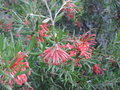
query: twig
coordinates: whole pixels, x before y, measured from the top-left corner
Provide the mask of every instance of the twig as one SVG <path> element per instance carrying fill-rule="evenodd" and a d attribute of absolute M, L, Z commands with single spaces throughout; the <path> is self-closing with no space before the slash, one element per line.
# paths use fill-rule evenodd
<path fill-rule="evenodd" d="M 59 9 L 55 15 L 54 20 L 55 23 L 55 20 L 58 15 L 63 8 L 66 4 L 66 2 L 64 3 L 63 4 L 60 9 Z"/>
<path fill-rule="evenodd" d="M 52 15 L 51 9 L 50 9 L 46 0 L 44 0 L 44 1 L 49 13 L 51 21 L 54 27 L 54 21 Z"/>

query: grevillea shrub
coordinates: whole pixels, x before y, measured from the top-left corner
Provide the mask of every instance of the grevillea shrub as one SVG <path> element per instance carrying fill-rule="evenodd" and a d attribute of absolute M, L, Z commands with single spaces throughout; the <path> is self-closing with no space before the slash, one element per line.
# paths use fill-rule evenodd
<path fill-rule="evenodd" d="M 117 45 L 119 37 L 119 32 L 116 36 L 115 42 L 114 44 L 110 44 L 108 51 L 104 54 L 99 47 L 96 39 L 98 34 L 100 31 L 95 30 L 84 27 L 87 27 L 84 21 L 84 15 L 87 11 L 84 5 L 84 3 L 89 1 L 75 0 L 17 0 L 1 2 L 4 0 L 0 1 L 1 5 L 0 9 L 2 9 L 0 13 L 5 11 L 4 15 L 0 18 L 0 88 L 4 89 L 15 90 L 79 90 L 83 89 L 87 90 L 95 89 L 106 90 L 113 89 L 117 90 L 119 86 L 119 78 L 118 78 L 120 70 L 119 67 L 119 58 L 114 55 L 120 55 L 118 50 L 118 54 L 109 54 L 111 49 L 111 48 L 115 48 L 114 45 L 118 48 L 119 49 L 119 45 Z M 9 22 L 11 16 L 13 20 Z M 6 12 L 8 16 L 5 19 Z M 79 31 L 77 33 L 74 31 Z M 92 10 L 88 12 L 92 12 Z"/>

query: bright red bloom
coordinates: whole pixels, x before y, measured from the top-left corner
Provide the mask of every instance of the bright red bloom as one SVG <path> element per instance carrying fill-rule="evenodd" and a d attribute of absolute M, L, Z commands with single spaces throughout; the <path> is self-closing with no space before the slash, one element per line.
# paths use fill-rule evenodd
<path fill-rule="evenodd" d="M 37 38 L 40 39 L 41 42 L 44 42 L 44 38 L 42 37 L 46 37 L 50 35 L 47 35 L 47 33 L 49 30 L 48 26 L 49 28 L 50 26 L 50 24 L 44 23 L 41 25 L 40 24 L 41 30 L 38 30 L 38 33 L 41 35 Z"/>
<path fill-rule="evenodd" d="M 73 0 L 68 0 L 70 1 L 66 1 L 67 3 L 63 9 L 65 11 L 69 12 L 70 13 L 74 13 L 76 5 L 71 1 Z"/>
<path fill-rule="evenodd" d="M 86 33 L 82 36 L 77 37 L 79 38 L 75 37 L 75 40 L 69 40 L 75 44 L 75 48 L 77 49 L 77 52 L 80 52 L 80 56 L 84 56 L 87 60 L 88 59 L 92 56 L 92 49 L 94 49 L 94 48 L 90 46 L 93 45 L 97 42 L 95 42 L 95 37 L 94 39 L 95 34 L 90 34 L 90 36 L 88 31 L 87 33 Z"/>
<path fill-rule="evenodd" d="M 5 27 L 7 31 L 12 31 L 12 25 L 14 24 L 11 23 L 9 24 L 5 24 Z"/>
<path fill-rule="evenodd" d="M 27 80 L 27 78 L 26 74 L 21 74 L 15 77 L 16 73 L 19 72 L 19 69 L 21 73 L 22 72 L 26 70 L 26 68 L 30 68 L 29 65 L 29 63 L 27 61 L 25 62 L 22 61 L 26 59 L 27 56 L 28 58 L 28 55 L 23 53 L 24 52 L 19 52 L 17 56 L 17 58 L 16 62 L 12 65 L 10 69 L 12 72 L 5 71 L 7 70 L 5 68 L 4 71 L 11 76 L 11 79 L 10 77 L 9 82 L 12 89 L 14 82 L 14 81 L 19 85 L 26 84 Z M 4 80 L 6 76 L 3 76 L 1 80 L 2 83 L 7 84 L 6 80 L 5 82 Z M 30 75 L 30 71 L 29 70 L 28 75 Z M 11 63 L 14 61 L 9 62 Z"/>
<path fill-rule="evenodd" d="M 39 55 L 44 57 L 43 60 L 45 62 L 49 64 L 50 64 L 51 60 L 52 61 L 52 65 L 61 65 L 59 64 L 64 63 L 70 59 L 70 55 L 60 48 L 60 46 L 56 44 L 54 47 L 51 47 L 44 51 L 42 55 Z"/>
<path fill-rule="evenodd" d="M 74 19 L 74 13 L 71 13 L 65 16 L 69 17 L 68 18 L 70 21 L 70 19 Z"/>
<path fill-rule="evenodd" d="M 65 45 L 60 46 L 62 47 L 70 49 L 74 49 L 75 47 L 69 43 Z"/>
<path fill-rule="evenodd" d="M 68 16 L 69 19 L 73 19 L 75 14 L 76 8 L 75 10 L 76 6 L 72 1 L 73 0 L 67 0 L 66 3 L 67 3 L 63 9 L 61 9 L 65 12 L 66 16 Z"/>
<path fill-rule="evenodd" d="M 85 43 L 77 44 L 78 49 L 77 47 L 78 51 L 82 52 L 80 54 L 80 56 L 85 56 L 86 59 L 89 59 L 92 55 L 92 49 L 90 49 L 89 43 L 85 42 L 87 43 L 83 42 Z"/>
<path fill-rule="evenodd" d="M 44 43 L 44 38 L 40 36 L 39 38 L 42 43 Z"/>
<path fill-rule="evenodd" d="M 97 74 L 103 74 L 103 70 L 99 67 L 99 64 L 95 64 L 93 67 L 94 72 Z"/>
<path fill-rule="evenodd" d="M 82 36 L 81 40 L 81 44 L 78 44 L 78 48 L 81 52 L 80 56 L 81 54 L 81 56 L 85 56 L 86 59 L 89 59 L 92 55 L 92 49 L 93 49 L 95 48 L 91 47 L 91 45 L 95 45 L 96 41 L 95 43 L 95 37 L 94 39 L 95 34 L 93 34 L 87 35 L 90 33 L 88 32 Z"/>
<path fill-rule="evenodd" d="M 50 24 L 44 23 L 41 25 L 39 26 L 41 27 L 43 31 L 49 31 L 48 27 L 50 27 Z"/>

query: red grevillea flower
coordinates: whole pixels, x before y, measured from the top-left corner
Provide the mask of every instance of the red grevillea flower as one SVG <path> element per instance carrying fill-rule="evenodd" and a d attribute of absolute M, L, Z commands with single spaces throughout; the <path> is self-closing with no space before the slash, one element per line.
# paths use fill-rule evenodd
<path fill-rule="evenodd" d="M 71 1 L 73 0 L 67 0 L 66 3 L 67 3 L 63 9 L 62 10 L 66 13 L 66 17 L 67 15 L 69 19 L 73 19 L 75 14 L 75 11 L 78 10 L 74 8 L 76 8 L 76 5 Z"/>
<path fill-rule="evenodd" d="M 87 33 L 83 35 L 80 41 L 81 41 L 81 44 L 76 43 L 78 47 L 78 51 L 79 49 L 81 52 L 80 56 L 81 54 L 81 56 L 85 56 L 86 59 L 89 59 L 92 55 L 92 49 L 96 50 L 90 45 L 95 45 L 96 41 L 95 43 L 95 36 L 94 38 L 95 34 L 92 34 L 88 35 L 89 33 L 88 31 Z"/>
<path fill-rule="evenodd" d="M 43 31 L 49 31 L 48 27 L 50 27 L 50 24 L 44 23 L 41 25 L 39 26 L 41 27 Z"/>
<path fill-rule="evenodd" d="M 9 81 L 11 88 L 12 88 L 15 81 L 18 85 L 26 84 L 27 80 L 27 78 L 26 74 L 21 74 L 15 77 L 16 73 L 18 72 L 22 72 L 26 70 L 26 68 L 30 68 L 29 65 L 30 64 L 26 61 L 24 62 L 22 61 L 27 59 L 25 58 L 29 56 L 28 55 L 23 53 L 23 52 L 20 51 L 17 56 L 17 60 L 15 62 L 10 68 L 10 70 L 13 72 L 10 72 L 6 71 L 6 68 L 3 70 L 12 77 L 10 78 Z M 4 74 L 1 80 L 1 82 L 7 85 L 9 83 L 5 81 L 6 76 Z M 30 75 L 30 71 L 28 71 L 28 75 Z M 13 61 L 10 62 L 10 63 L 11 64 Z"/>
<path fill-rule="evenodd" d="M 56 44 L 54 47 L 51 47 L 44 51 L 42 55 L 39 56 L 43 56 L 43 61 L 49 64 L 50 64 L 51 61 L 52 63 L 52 65 L 60 65 L 62 63 L 63 64 L 64 63 L 70 59 L 70 55 L 64 51 L 64 50 L 60 48 L 60 46 Z"/>
<path fill-rule="evenodd" d="M 12 31 L 12 26 L 13 24 L 11 22 L 10 24 L 6 24 L 4 25 L 7 31 Z"/>
<path fill-rule="evenodd" d="M 87 60 L 88 59 L 92 56 L 92 49 L 95 49 L 90 45 L 93 45 L 97 42 L 95 42 L 95 37 L 94 39 L 95 34 L 89 34 L 89 32 L 86 33 L 82 36 L 77 37 L 79 38 L 75 37 L 75 40 L 69 40 L 75 44 L 75 48 L 77 49 L 77 52 L 80 52 L 80 56 L 84 56 Z"/>
<path fill-rule="evenodd" d="M 97 74 L 103 74 L 103 70 L 99 67 L 99 64 L 95 64 L 93 67 L 94 72 Z"/>
<path fill-rule="evenodd" d="M 38 30 L 38 33 L 41 35 L 37 38 L 40 39 L 41 42 L 44 42 L 44 38 L 42 37 L 47 37 L 48 36 L 47 33 L 49 30 L 48 26 L 49 28 L 50 26 L 50 24 L 44 23 L 41 25 L 40 24 L 41 30 Z"/>

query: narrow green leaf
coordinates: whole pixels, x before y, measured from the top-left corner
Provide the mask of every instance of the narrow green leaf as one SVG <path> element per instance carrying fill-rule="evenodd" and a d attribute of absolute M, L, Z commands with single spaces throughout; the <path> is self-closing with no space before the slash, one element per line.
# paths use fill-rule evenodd
<path fill-rule="evenodd" d="M 37 19 L 36 24 L 36 32 L 38 32 L 39 26 L 39 21 Z"/>
<path fill-rule="evenodd" d="M 40 52 L 31 52 L 30 55 L 40 55 L 42 53 Z"/>
<path fill-rule="evenodd" d="M 62 30 L 59 30 L 58 34 L 57 35 L 57 41 L 59 42 L 62 38 L 62 34 L 63 34 Z"/>
<path fill-rule="evenodd" d="M 14 90 L 8 85 L 7 85 L 1 84 L 8 90 Z"/>
<path fill-rule="evenodd" d="M 56 23 L 58 21 L 63 17 L 64 13 L 64 12 L 63 12 L 59 14 L 55 20 Z"/>
<path fill-rule="evenodd" d="M 29 69 L 28 69 L 24 71 L 23 71 L 18 74 L 19 75 L 23 74 L 28 73 Z"/>
<path fill-rule="evenodd" d="M 17 55 L 18 52 L 21 51 L 22 47 L 22 43 L 19 41 L 18 41 L 15 48 L 15 54 Z"/>
<path fill-rule="evenodd" d="M 36 35 L 34 33 L 33 38 L 30 44 L 29 45 L 28 50 L 31 51 L 32 51 L 35 45 L 36 41 Z"/>
<path fill-rule="evenodd" d="M 9 75 L 4 72 L 4 71 L 0 69 L 0 73 L 3 75 L 10 77 Z"/>
<path fill-rule="evenodd" d="M 4 35 L 0 35 L 0 52 L 2 52 L 4 44 Z"/>
<path fill-rule="evenodd" d="M 120 29 L 118 32 L 118 41 L 120 41 Z"/>
<path fill-rule="evenodd" d="M 10 67 L 9 62 L 7 59 L 4 59 L 5 63 L 5 65 L 8 71 L 10 71 Z"/>
<path fill-rule="evenodd" d="M 22 67 L 22 65 L 19 70 L 18 70 L 14 76 L 16 78 L 19 74 L 20 76 L 20 74 Z"/>

